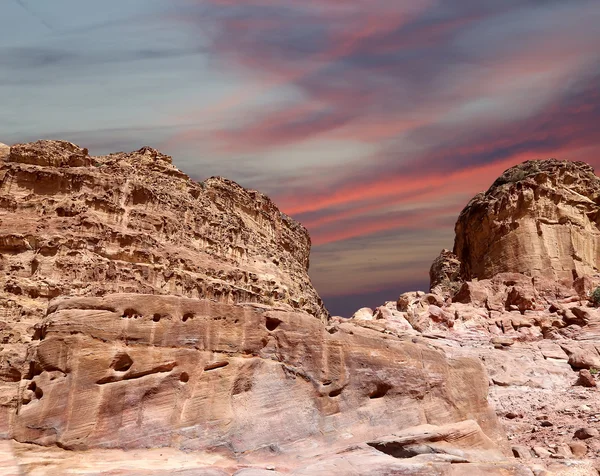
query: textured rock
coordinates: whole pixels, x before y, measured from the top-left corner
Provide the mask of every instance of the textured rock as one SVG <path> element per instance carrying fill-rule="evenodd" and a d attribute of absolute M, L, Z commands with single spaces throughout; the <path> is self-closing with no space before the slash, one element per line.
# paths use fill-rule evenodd
<path fill-rule="evenodd" d="M 583 369 L 579 371 L 579 373 L 578 384 L 583 386 L 586 387 L 591 388 L 596 387 L 597 383 L 594 377 L 590 372 L 590 371 L 586 369 Z"/>
<path fill-rule="evenodd" d="M 8 145 L 1 143 L 0 144 L 0 161 L 3 160 L 5 160 L 10 154 L 10 148 Z"/>
<path fill-rule="evenodd" d="M 346 320 L 329 318 L 307 275 L 311 242 L 305 229 L 280 212 L 266 196 L 217 177 L 198 184 L 174 168 L 169 157 L 151 149 L 91 158 L 86 150 L 66 142 L 44 141 L 12 146 L 0 164 L 0 332 L 0 437 L 14 440 L 16 459 L 32 474 L 79 474 L 180 475 L 274 474 L 267 466 L 282 474 L 530 474 L 525 467 L 512 461 L 504 432 L 487 400 L 489 380 L 481 361 L 432 344 L 414 330 L 420 326 L 429 331 L 451 328 L 456 316 L 462 316 L 457 332 L 468 332 L 469 319 L 478 320 L 459 306 L 448 311 L 443 296 L 417 293 Z M 404 442 L 408 434 L 417 439 L 408 458 L 397 458 L 366 444 L 385 441 Z"/>
<path fill-rule="evenodd" d="M 461 272 L 461 263 L 457 256 L 445 248 L 433 262 L 429 272 L 430 280 L 430 292 L 442 296 L 446 298 L 454 296 L 459 289 L 462 281 Z"/>
<path fill-rule="evenodd" d="M 234 454 L 253 452 L 272 444 L 278 453 L 291 453 L 309 437 L 324 444 L 334 444 L 341 431 L 360 441 L 423 423 L 443 424 L 475 417 L 489 436 L 502 445 L 502 434 L 486 401 L 487 388 L 482 366 L 474 359 L 447 360 L 442 353 L 389 336 L 382 347 L 378 332 L 343 323 L 331 334 L 321 322 L 307 314 L 274 309 L 229 305 L 177 297 L 129 295 L 66 299 L 52 305 L 39 333 L 39 341 L 28 373 L 21 383 L 21 398 L 13 423 L 12 437 L 19 441 L 77 449 L 93 447 L 137 448 L 155 444 L 190 449 L 221 447 Z M 368 415 L 369 425 L 360 424 L 360 415 Z"/>
<path fill-rule="evenodd" d="M 475 196 L 461 213 L 456 224 L 456 237 L 453 251 L 462 263 L 462 278 L 469 280 L 476 278 L 488 278 L 502 272 L 515 272 L 528 273 L 534 277 L 550 278 L 557 282 L 572 282 L 574 278 L 597 273 L 600 263 L 600 200 L 600 180 L 594 173 L 592 167 L 584 163 L 550 159 L 541 161 L 527 161 L 506 171 L 486 192 Z"/>
<path fill-rule="evenodd" d="M 586 444 L 582 442 L 574 441 L 569 444 L 570 449 L 575 457 L 581 458 L 585 456 L 588 450 Z"/>
<path fill-rule="evenodd" d="M 589 428 L 585 427 L 587 428 L 581 428 L 576 431 L 574 435 L 575 438 L 582 440 L 598 437 L 600 433 L 596 428 Z"/>
<path fill-rule="evenodd" d="M 223 302 L 284 303 L 326 320 L 327 313 L 308 276 L 310 238 L 304 228 L 279 211 L 270 199 L 258 192 L 245 189 L 226 179 L 212 178 L 200 183 L 194 182 L 172 165 L 169 157 L 149 148 L 101 157 L 90 157 L 85 149 L 64 141 L 41 141 L 11 146 L 9 157 L 0 164 L 0 266 L 6 271 L 0 280 L 4 303 L 11 302 L 19 314 L 23 305 L 32 310 L 31 300 L 39 302 L 37 316 L 49 299 L 62 295 L 99 295 L 111 292 L 134 292 L 214 299 Z"/>

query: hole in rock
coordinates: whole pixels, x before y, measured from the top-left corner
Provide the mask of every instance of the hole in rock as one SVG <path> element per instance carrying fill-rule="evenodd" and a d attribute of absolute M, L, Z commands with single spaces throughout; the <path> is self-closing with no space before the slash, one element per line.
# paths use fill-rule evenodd
<path fill-rule="evenodd" d="M 123 372 L 129 370 L 133 363 L 133 361 L 129 355 L 125 353 L 121 353 L 116 355 L 111 364 L 111 368 L 116 371 Z"/>
<path fill-rule="evenodd" d="M 39 262 L 37 259 L 33 259 L 31 262 L 31 275 L 34 275 L 37 271 L 39 268 Z"/>
<path fill-rule="evenodd" d="M 162 316 L 159 314 L 157 313 L 153 315 L 153 322 L 159 322 Z"/>
<path fill-rule="evenodd" d="M 381 452 L 396 458 L 411 458 L 423 453 L 418 450 L 403 446 L 398 443 L 389 443 L 387 444 L 371 442 L 366 444 L 370 446 Z"/>
<path fill-rule="evenodd" d="M 184 322 L 185 322 L 190 319 L 192 319 L 194 318 L 194 314 L 192 313 L 187 313 L 183 315 L 182 320 Z"/>
<path fill-rule="evenodd" d="M 123 313 L 122 318 L 137 318 L 139 315 L 138 311 L 134 309 L 130 308 L 127 308 Z"/>
<path fill-rule="evenodd" d="M 43 392 L 41 388 L 37 387 L 34 392 L 35 395 L 37 399 L 41 399 L 43 396 Z"/>
<path fill-rule="evenodd" d="M 29 386 L 28 385 L 28 389 L 34 391 L 34 393 L 37 387 L 36 383 L 35 382 L 31 382 Z"/>
<path fill-rule="evenodd" d="M 274 331 L 280 325 L 282 321 L 276 318 L 268 317 L 266 317 L 266 328 L 270 331 Z"/>
<path fill-rule="evenodd" d="M 343 389 L 342 388 L 338 388 L 340 389 L 333 390 L 330 392 L 329 393 L 329 397 L 335 397 L 339 396 L 342 392 Z"/>
<path fill-rule="evenodd" d="M 369 398 L 372 399 L 376 399 L 384 397 L 392 387 L 392 386 L 386 383 L 378 383 L 375 390 L 369 394 Z"/>
<path fill-rule="evenodd" d="M 39 364 L 34 362 L 30 362 L 29 368 L 28 372 L 25 377 L 25 379 L 30 380 L 39 375 L 42 374 L 43 370 Z"/>
<path fill-rule="evenodd" d="M 182 372 L 180 376 L 180 381 L 183 383 L 187 383 L 189 380 L 189 376 L 186 372 Z"/>

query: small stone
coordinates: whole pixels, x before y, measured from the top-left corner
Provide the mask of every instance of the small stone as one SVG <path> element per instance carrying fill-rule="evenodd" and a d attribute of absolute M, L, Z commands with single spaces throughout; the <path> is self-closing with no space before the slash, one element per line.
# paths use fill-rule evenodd
<path fill-rule="evenodd" d="M 600 433 L 597 429 L 593 428 L 580 428 L 575 432 L 574 437 L 581 440 L 597 437 L 598 437 Z"/>
<path fill-rule="evenodd" d="M 532 449 L 534 453 L 537 457 L 542 458 L 550 457 L 552 453 L 547 449 L 542 447 L 536 446 L 532 448 Z"/>
<path fill-rule="evenodd" d="M 585 369 L 583 369 L 579 371 L 579 377 L 577 383 L 579 385 L 590 388 L 598 386 L 596 380 L 589 370 Z"/>
<path fill-rule="evenodd" d="M 275 469 L 276 469 L 274 465 L 267 465 L 265 468 L 266 470 L 271 471 L 275 471 Z"/>
<path fill-rule="evenodd" d="M 569 446 L 573 454 L 576 458 L 580 458 L 584 457 L 587 453 L 588 449 L 586 444 L 582 442 L 574 441 L 569 444 Z"/>
<path fill-rule="evenodd" d="M 553 425 L 553 423 L 547 420 L 544 420 L 539 424 L 543 427 L 552 427 Z"/>
<path fill-rule="evenodd" d="M 556 455 L 564 458 L 568 458 L 572 457 L 572 452 L 568 445 L 564 444 L 560 444 L 562 445 L 558 445 L 555 451 Z"/>
<path fill-rule="evenodd" d="M 522 417 L 523 416 L 513 412 L 509 412 L 504 416 L 508 419 L 514 419 Z"/>
<path fill-rule="evenodd" d="M 527 447 L 519 445 L 516 445 L 512 447 L 512 451 L 513 455 L 517 458 L 525 459 L 529 459 L 533 456 L 532 455 L 531 451 Z"/>
<path fill-rule="evenodd" d="M 514 344 L 514 340 L 507 337 L 497 336 L 492 338 L 490 342 L 495 346 L 499 346 L 502 347 L 507 346 L 511 346 Z"/>

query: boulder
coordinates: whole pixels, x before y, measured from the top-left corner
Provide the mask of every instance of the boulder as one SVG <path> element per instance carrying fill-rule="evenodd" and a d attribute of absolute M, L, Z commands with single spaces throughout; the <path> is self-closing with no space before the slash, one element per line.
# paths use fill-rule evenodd
<path fill-rule="evenodd" d="M 597 386 L 596 380 L 589 370 L 585 369 L 583 369 L 579 371 L 578 384 L 584 387 L 592 388 Z"/>
<path fill-rule="evenodd" d="M 373 309 L 364 307 L 358 310 L 353 314 L 352 319 L 363 320 L 373 320 L 374 318 L 374 313 Z"/>

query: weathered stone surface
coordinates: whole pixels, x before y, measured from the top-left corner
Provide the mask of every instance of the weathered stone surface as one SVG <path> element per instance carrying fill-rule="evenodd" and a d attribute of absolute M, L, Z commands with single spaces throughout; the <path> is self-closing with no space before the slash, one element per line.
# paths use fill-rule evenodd
<path fill-rule="evenodd" d="M 348 434 L 346 442 L 374 437 L 423 423 L 443 424 L 475 417 L 488 436 L 502 446 L 502 434 L 486 401 L 487 390 L 482 366 L 473 359 L 447 360 L 441 352 L 389 337 L 383 347 L 379 333 L 344 323 L 331 334 L 320 321 L 307 314 L 175 297 L 129 295 L 61 300 L 48 308 L 50 313 L 41 327 L 29 374 L 21 381 L 21 398 L 13 423 L 12 437 L 19 441 L 75 449 L 94 447 L 134 448 L 162 445 L 185 449 L 222 448 L 235 455 L 252 452 L 273 444 L 277 453 L 291 453 L 308 438 L 332 446 L 342 433 Z M 369 415 L 367 424 L 361 424 L 361 415 Z"/>
<path fill-rule="evenodd" d="M 191 180 L 171 164 L 171 158 L 147 147 L 131 153 L 122 153 L 101 157 L 90 157 L 85 149 L 64 141 L 40 141 L 35 143 L 12 145 L 8 158 L 0 164 L 0 266 L 4 271 L 0 281 L 3 302 L 25 307 L 39 318 L 47 300 L 62 295 L 99 295 L 109 292 L 133 292 L 214 299 L 223 302 L 284 303 L 324 320 L 327 313 L 308 276 L 310 238 L 303 227 L 279 211 L 269 198 L 258 192 L 245 189 L 226 179 L 212 178 L 200 183 Z M 20 325 L 17 329 L 23 336 L 25 329 Z"/>
<path fill-rule="evenodd" d="M 373 309 L 364 307 L 358 310 L 353 314 L 352 319 L 367 320 L 373 320 L 374 318 L 374 313 Z"/>
<path fill-rule="evenodd" d="M 504 430 L 487 402 L 488 390 L 500 416 L 514 412 L 509 428 L 512 443 L 533 446 L 560 429 L 572 437 L 565 415 L 550 414 L 544 427 L 535 418 L 543 401 L 580 402 L 592 389 L 573 387 L 575 374 L 567 360 L 574 352 L 590 355 L 600 334 L 598 314 L 570 286 L 539 277 L 507 272 L 464 284 L 454 293 L 460 282 L 456 258 L 446 251 L 432 270 L 432 281 L 439 280 L 430 293 L 407 293 L 375 309 L 362 310 L 350 319 L 329 318 L 307 275 L 310 241 L 305 229 L 281 213 L 267 197 L 217 177 L 198 184 L 176 169 L 169 158 L 151 149 L 91 158 L 86 150 L 64 141 L 42 141 L 0 151 L 0 224 L 0 437 L 13 440 L 15 459 L 27 474 L 151 475 L 168 474 L 211 476 L 285 474 L 308 475 L 532 475 L 531 471 L 512 458 Z M 557 340 L 551 347 L 538 345 L 543 338 Z"/>
<path fill-rule="evenodd" d="M 590 372 L 590 371 L 586 369 L 583 369 L 579 371 L 579 373 L 578 384 L 583 386 L 586 387 L 591 388 L 596 387 L 597 383 L 594 377 Z"/>
<path fill-rule="evenodd" d="M 10 154 L 10 148 L 9 146 L 5 144 L 0 142 L 0 160 L 6 160 Z"/>
<path fill-rule="evenodd" d="M 506 458 L 498 449 L 496 445 L 485 435 L 477 423 L 471 419 L 457 423 L 440 426 L 428 425 L 421 425 L 372 441 L 367 442 L 368 445 L 382 452 L 398 458 L 408 458 L 424 454 L 446 454 L 458 457 L 470 462 L 483 461 L 501 461 Z"/>
<path fill-rule="evenodd" d="M 575 457 L 580 458 L 584 457 L 587 453 L 588 449 L 586 444 L 582 442 L 578 441 L 574 441 L 569 444 L 569 446 L 572 452 Z"/>
<path fill-rule="evenodd" d="M 557 282 L 572 282 L 574 278 L 597 273 L 600 265 L 600 245 L 599 214 L 600 180 L 594 173 L 592 167 L 584 163 L 550 159 L 541 161 L 527 161 L 508 170 L 485 192 L 475 196 L 461 213 L 456 224 L 456 237 L 453 251 L 462 263 L 462 275 L 464 279 L 488 278 L 502 272 L 523 272 L 535 277 L 551 278 Z"/>
<path fill-rule="evenodd" d="M 445 248 L 433 262 L 429 272 L 430 280 L 430 292 L 448 298 L 454 296 L 459 289 L 462 281 L 461 274 L 461 261 L 450 251 Z"/>

